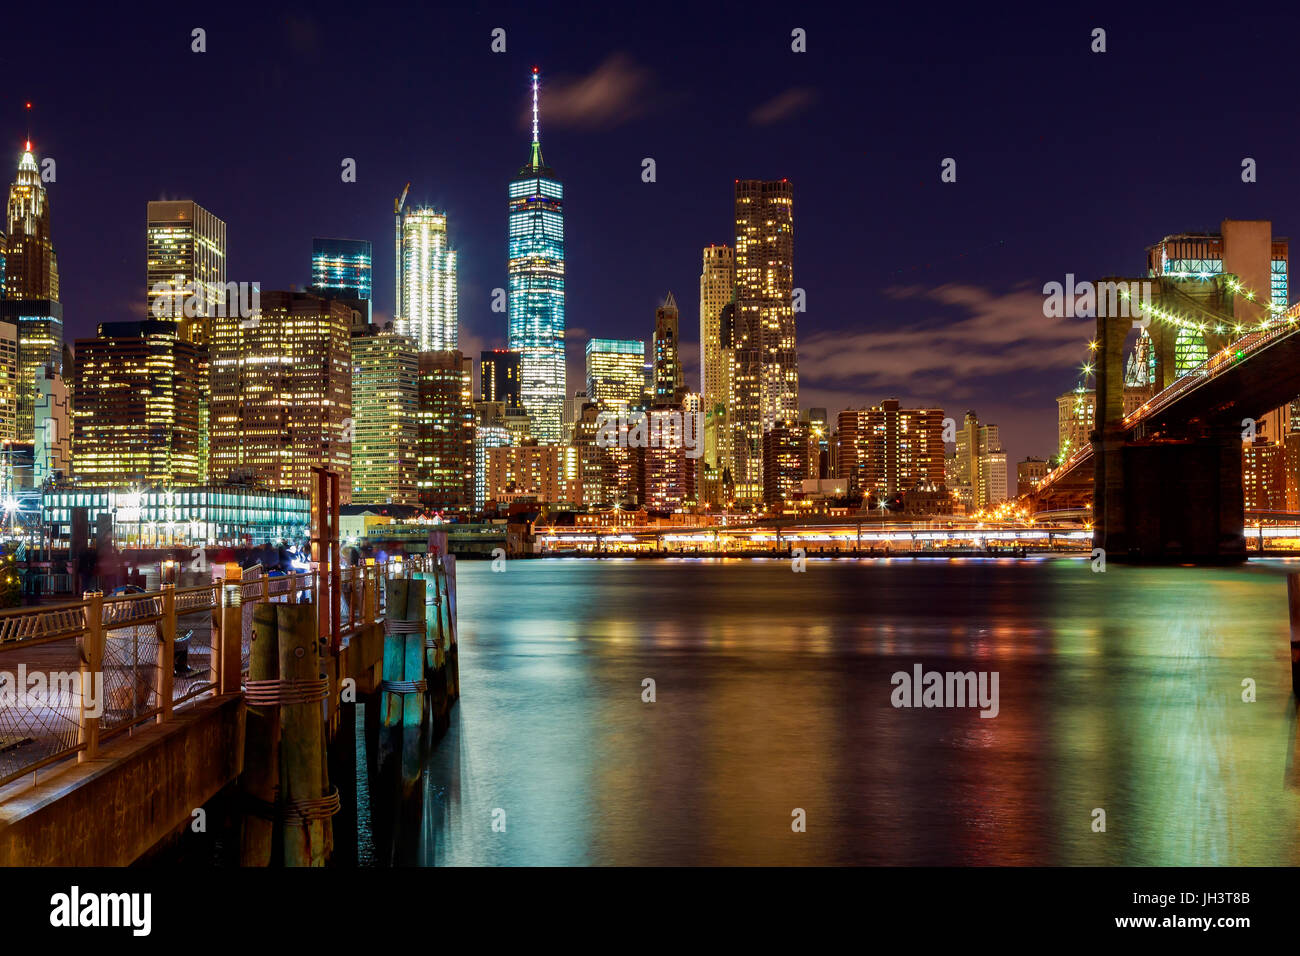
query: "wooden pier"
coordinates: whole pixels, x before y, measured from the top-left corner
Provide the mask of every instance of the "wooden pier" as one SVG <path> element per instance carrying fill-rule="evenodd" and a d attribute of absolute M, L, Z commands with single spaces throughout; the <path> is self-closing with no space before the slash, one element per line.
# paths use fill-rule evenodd
<path fill-rule="evenodd" d="M 398 799 L 420 750 L 435 741 L 459 692 L 454 616 L 455 564 L 443 548 L 382 563 L 340 569 L 336 541 L 326 570 L 284 575 L 229 565 L 212 584 L 114 596 L 91 593 L 66 604 L 0 612 L 0 866 L 128 865 L 183 831 L 228 824 L 208 819 L 205 807 L 218 795 L 237 797 L 240 862 L 252 866 L 348 864 L 356 855 L 356 704 L 387 714 L 401 698 L 400 733 L 415 740 L 416 756 L 403 758 L 397 797 L 372 779 L 372 799 Z M 418 646 L 395 673 L 394 645 L 415 635 Z M 403 829 L 375 807 L 396 840 Z M 369 764 L 389 742 L 368 744 Z"/>

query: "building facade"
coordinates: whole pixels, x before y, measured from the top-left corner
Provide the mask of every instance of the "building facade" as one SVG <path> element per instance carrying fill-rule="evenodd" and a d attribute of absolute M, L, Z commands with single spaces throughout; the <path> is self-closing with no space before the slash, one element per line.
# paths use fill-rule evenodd
<path fill-rule="evenodd" d="M 487 469 L 486 482 L 488 499 L 501 505 L 521 501 L 543 503 L 573 502 L 582 500 L 581 490 L 573 485 L 576 480 L 576 451 L 572 448 L 530 442 L 523 445 L 492 448 L 487 449 Z"/>
<path fill-rule="evenodd" d="M 323 298 L 343 301 L 358 313 L 354 318 L 354 330 L 363 333 L 372 321 L 372 244 L 367 240 L 328 238 L 313 238 L 311 270 L 312 282 L 309 290 Z"/>
<path fill-rule="evenodd" d="M 996 505 L 1006 500 L 1008 495 L 1006 453 L 1001 447 L 999 426 L 992 424 L 982 424 L 974 411 L 967 411 L 961 428 L 956 432 L 956 476 L 958 485 L 955 490 L 959 498 L 966 503 L 972 512 Z"/>
<path fill-rule="evenodd" d="M 200 483 L 200 346 L 176 336 L 174 323 L 160 321 L 101 323 L 97 337 L 76 340 L 73 382 L 73 467 L 78 482 L 90 485 L 133 485 L 154 486 L 191 485 Z"/>
<path fill-rule="evenodd" d="M 480 357 L 480 401 L 501 402 L 510 409 L 522 409 L 520 380 L 520 353 L 506 349 L 482 350 Z"/>
<path fill-rule="evenodd" d="M 735 292 L 735 264 L 734 253 L 730 246 L 711 244 L 703 249 L 703 261 L 700 279 L 700 340 L 701 392 L 705 417 L 705 438 L 703 464 L 706 471 L 719 473 L 724 464 L 730 460 L 730 444 L 726 421 L 731 365 L 730 350 L 724 348 L 722 340 L 722 310 L 731 302 Z"/>
<path fill-rule="evenodd" d="M 70 392 L 62 377 L 50 366 L 39 371 L 36 380 L 35 421 L 33 440 L 33 486 L 40 488 L 48 481 L 60 481 L 72 476 L 72 456 L 73 418 Z"/>
<path fill-rule="evenodd" d="M 560 442 L 562 406 L 566 393 L 565 338 L 565 242 L 563 209 L 564 187 L 541 156 L 539 128 L 539 74 L 535 67 L 532 74 L 533 130 L 530 158 L 508 185 L 508 346 L 521 354 L 521 401 L 531 420 L 531 433 L 542 443 Z"/>
<path fill-rule="evenodd" d="M 792 185 L 787 181 L 738 180 L 735 185 L 735 310 L 732 331 L 732 390 L 728 408 L 732 438 L 732 475 L 737 499 L 759 499 L 762 495 L 762 434 L 778 422 L 799 420 L 798 371 L 794 314 Z"/>
<path fill-rule="evenodd" d="M 447 215 L 428 207 L 420 207 L 407 210 L 398 217 L 398 274 L 394 327 L 398 333 L 413 339 L 421 351 L 438 351 L 455 350 L 458 346 L 458 288 L 456 252 L 450 248 Z"/>
<path fill-rule="evenodd" d="M 420 503 L 429 508 L 449 515 L 466 516 L 475 508 L 475 435 L 477 418 L 473 400 L 472 379 L 472 358 L 455 350 L 434 351 L 419 354 L 419 421 L 418 482 Z"/>
<path fill-rule="evenodd" d="M 310 531 L 310 495 L 287 492 L 277 492 L 241 485 L 206 485 L 159 488 L 131 488 L 115 485 L 49 489 L 42 496 L 43 521 L 51 530 L 55 549 L 72 544 L 75 511 L 83 511 L 88 527 L 94 528 L 102 514 L 112 517 L 114 542 L 120 547 L 256 546 L 269 543 L 303 543 Z"/>
<path fill-rule="evenodd" d="M 352 473 L 351 502 L 357 504 L 418 504 L 419 388 L 419 353 L 413 340 L 393 332 L 389 329 L 351 337 L 353 429 L 351 449 Z"/>
<path fill-rule="evenodd" d="M 341 500 L 351 501 L 351 440 L 354 429 L 350 343 L 351 309 L 304 291 L 263 291 L 259 315 L 247 320 L 234 316 L 216 317 L 211 322 L 209 472 L 212 481 L 222 482 L 232 478 L 268 487 L 311 493 L 312 466 L 324 466 L 339 472 Z"/>
<path fill-rule="evenodd" d="M 802 481 L 819 476 L 810 473 L 810 448 L 811 426 L 805 422 L 779 422 L 763 434 L 764 464 L 764 502 L 770 510 L 774 510 L 795 492 L 802 490 Z"/>
<path fill-rule="evenodd" d="M 657 405 L 679 404 L 685 389 L 680 357 L 679 328 L 679 313 L 674 296 L 669 292 L 663 305 L 656 310 L 654 331 L 652 340 L 653 382 L 653 403 Z"/>
<path fill-rule="evenodd" d="M 938 408 L 903 409 L 897 399 L 887 399 L 877 406 L 860 409 L 847 409 L 839 412 L 836 463 L 836 477 L 847 481 L 850 495 L 863 497 L 865 502 L 894 497 L 918 485 L 936 486 L 944 483 L 945 449 L 943 439 L 944 411 Z"/>
<path fill-rule="evenodd" d="M 146 239 L 146 298 L 148 319 L 176 322 L 179 334 L 193 342 L 208 342 L 208 316 L 212 313 L 231 310 L 226 268 L 226 223 L 195 202 L 187 201 L 152 201 L 147 204 Z"/>
<path fill-rule="evenodd" d="M 623 340 L 594 338 L 587 341 L 586 352 L 587 398 L 603 412 L 617 414 L 643 407 L 645 352 L 644 340 Z"/>
<path fill-rule="evenodd" d="M 1045 477 L 1051 466 L 1047 459 L 1031 456 L 1018 462 L 1016 471 L 1017 483 L 1016 493 L 1017 497 L 1023 496 L 1032 492 L 1040 480 Z"/>
<path fill-rule="evenodd" d="M 10 300 L 60 300 L 58 265 L 50 230 L 50 204 L 31 142 L 27 141 L 19 162 L 15 178 L 9 190 L 5 222 L 4 252 L 4 297 Z"/>

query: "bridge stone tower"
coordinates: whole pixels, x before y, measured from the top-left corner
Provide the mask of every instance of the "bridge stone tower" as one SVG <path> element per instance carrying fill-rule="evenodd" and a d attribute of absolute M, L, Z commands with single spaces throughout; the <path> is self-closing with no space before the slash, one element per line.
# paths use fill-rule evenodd
<path fill-rule="evenodd" d="M 1176 362 L 1179 328 L 1140 309 L 1146 304 L 1207 323 L 1202 336 L 1209 355 L 1226 346 L 1233 320 L 1233 295 L 1226 275 L 1207 278 L 1104 279 L 1097 283 L 1096 330 L 1096 430 L 1092 435 L 1095 469 L 1093 508 L 1093 542 L 1111 561 L 1224 563 L 1245 560 L 1245 550 L 1240 427 L 1195 420 L 1175 424 L 1159 418 L 1134 428 L 1124 424 L 1124 351 L 1130 332 L 1145 325 L 1154 359 L 1154 390 L 1157 394 L 1178 379 Z"/>

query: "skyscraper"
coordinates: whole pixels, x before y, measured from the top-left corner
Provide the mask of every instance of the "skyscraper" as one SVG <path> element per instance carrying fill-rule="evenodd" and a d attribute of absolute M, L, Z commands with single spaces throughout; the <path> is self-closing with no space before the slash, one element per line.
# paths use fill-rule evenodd
<path fill-rule="evenodd" d="M 14 440 L 24 443 L 34 441 L 34 415 L 38 371 L 50 366 L 62 374 L 63 338 L 63 313 L 59 298 L 59 276 L 56 256 L 51 237 L 49 199 L 29 140 L 19 162 L 15 179 L 9 191 L 5 223 L 5 300 L 0 305 L 0 319 L 16 324 L 18 340 L 18 372 L 15 393 L 17 399 Z"/>
<path fill-rule="evenodd" d="M 147 205 L 146 240 L 146 293 L 148 318 L 175 322 L 181 335 L 191 342 L 208 342 L 207 317 L 217 311 L 226 311 L 229 288 L 226 284 L 226 224 L 196 202 L 187 201 L 150 201 Z M 187 303 L 196 303 L 198 308 L 187 308 Z"/>
<path fill-rule="evenodd" d="M 811 425 L 807 422 L 780 422 L 763 435 L 764 477 L 764 502 L 772 511 L 777 511 L 783 502 L 799 489 L 804 479 L 818 476 L 809 474 L 809 450 Z"/>
<path fill-rule="evenodd" d="M 586 348 L 587 395 L 589 401 L 597 405 L 601 412 L 617 414 L 641 407 L 644 384 L 645 343 L 641 340 L 618 340 L 593 338 L 588 341 Z"/>
<path fill-rule="evenodd" d="M 975 412 L 970 410 L 965 415 L 963 427 L 956 432 L 956 473 L 959 484 L 955 490 L 959 498 L 967 502 L 971 510 L 976 511 L 998 504 L 1006 500 L 1008 492 L 1007 463 L 1006 452 L 1001 448 L 999 426 L 992 424 L 981 424 Z"/>
<path fill-rule="evenodd" d="M 5 258 L 5 298 L 10 299 L 60 301 L 57 260 L 51 238 L 49 201 L 33 151 L 31 142 L 27 140 L 8 197 L 6 221 Z"/>
<path fill-rule="evenodd" d="M 327 238 L 313 238 L 311 292 L 324 298 L 342 300 L 360 314 L 353 323 L 362 332 L 370 325 L 372 316 L 372 246 L 369 240 Z"/>
<path fill-rule="evenodd" d="M 504 447 L 510 445 L 510 437 L 504 422 L 505 405 L 499 402 L 484 401 L 475 404 L 474 463 L 474 510 L 479 513 L 485 509 L 488 498 L 488 455 L 490 449 Z"/>
<path fill-rule="evenodd" d="M 730 353 L 724 350 L 722 343 L 722 311 L 732 299 L 735 289 L 735 263 L 733 250 L 729 246 L 711 244 L 703 249 L 703 264 L 700 279 L 700 341 L 701 387 L 705 425 L 703 464 L 708 469 L 717 473 L 730 459 L 730 444 L 725 422 L 730 376 Z"/>
<path fill-rule="evenodd" d="M 838 418 L 837 478 L 847 479 L 850 494 L 864 496 L 864 506 L 877 499 L 894 497 L 920 484 L 936 486 L 944 482 L 945 451 L 942 436 L 944 414 L 942 409 L 903 409 L 897 399 L 887 399 L 878 406 L 840 411 Z"/>
<path fill-rule="evenodd" d="M 353 419 L 351 502 L 361 504 L 418 504 L 419 374 L 419 354 L 413 341 L 388 329 L 351 337 Z"/>
<path fill-rule="evenodd" d="M 420 501 L 428 508 L 464 517 L 472 510 L 475 498 L 475 437 L 477 418 L 472 395 L 472 358 L 456 350 L 433 351 L 419 354 L 419 403 L 418 488 Z"/>
<path fill-rule="evenodd" d="M 24 443 L 33 441 L 34 410 L 37 394 L 36 380 L 43 369 L 52 368 L 59 374 L 63 374 L 63 312 L 61 303 L 51 299 L 8 299 L 0 302 L 0 321 L 13 323 L 17 327 L 18 345 L 18 360 L 16 440 Z"/>
<path fill-rule="evenodd" d="M 795 422 L 799 419 L 797 358 L 793 301 L 793 250 L 792 185 L 787 181 L 736 180 L 735 187 L 735 267 L 736 289 L 733 340 L 733 384 L 729 411 L 734 444 L 732 474 L 738 499 L 757 499 L 762 497 L 762 433 L 780 422 Z"/>
<path fill-rule="evenodd" d="M 504 404 L 508 410 L 521 408 L 520 381 L 520 353 L 505 349 L 482 350 L 480 361 L 480 401 L 499 402 Z"/>
<path fill-rule="evenodd" d="M 654 332 L 652 342 L 654 370 L 654 405 L 679 404 L 685 390 L 679 350 L 679 313 L 673 294 L 669 292 L 663 305 L 656 310 Z"/>
<path fill-rule="evenodd" d="M 18 430 L 19 381 L 18 328 L 15 321 L 0 321 L 0 449 L 16 443 Z"/>
<path fill-rule="evenodd" d="M 350 501 L 352 412 L 352 375 L 350 351 L 351 311 L 344 305 L 306 292 L 265 290 L 260 297 L 260 313 L 251 320 L 227 315 L 212 319 L 209 473 L 215 481 L 232 477 L 260 482 L 271 488 L 311 492 L 311 466 L 324 465 L 340 472 L 340 495 L 344 502 Z"/>
<path fill-rule="evenodd" d="M 176 336 L 173 322 L 148 320 L 144 321 L 100 323 L 97 337 L 76 340 L 73 386 L 73 431 L 74 467 L 79 482 L 88 485 L 121 485 L 129 481 L 152 485 L 192 485 L 204 480 L 199 470 L 199 346 Z"/>
<path fill-rule="evenodd" d="M 563 186 L 542 158 L 539 135 L 538 68 L 532 68 L 533 122 L 530 160 L 510 182 L 508 222 L 509 348 L 521 353 L 521 399 L 532 422 L 532 432 L 542 444 L 561 441 L 562 404 L 566 396 L 565 338 L 565 282 Z"/>
<path fill-rule="evenodd" d="M 414 340 L 421 351 L 454 350 L 458 345 L 458 293 L 456 252 L 450 248 L 447 215 L 428 207 L 416 207 L 399 214 L 397 243 L 398 259 L 398 276 L 394 325 L 396 332 Z"/>

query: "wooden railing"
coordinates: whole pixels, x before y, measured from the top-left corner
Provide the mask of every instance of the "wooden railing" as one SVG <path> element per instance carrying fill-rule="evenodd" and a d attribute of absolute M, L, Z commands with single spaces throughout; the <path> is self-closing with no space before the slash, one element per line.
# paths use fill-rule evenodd
<path fill-rule="evenodd" d="M 0 611 L 0 788 L 76 754 L 80 760 L 93 760 L 103 742 L 142 725 L 169 720 L 174 710 L 208 694 L 239 693 L 246 672 L 251 631 L 251 605 L 262 602 L 320 603 L 329 578 L 314 571 L 282 573 L 254 568 L 242 571 L 239 578 L 183 587 L 164 584 L 159 591 L 109 596 L 88 591 L 80 601 Z M 380 564 L 344 568 L 340 572 L 340 640 L 345 640 L 361 627 L 383 621 L 385 578 L 432 569 L 430 557 L 409 555 Z"/>

